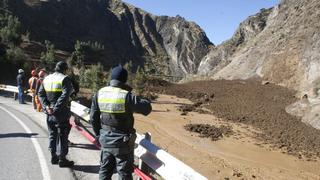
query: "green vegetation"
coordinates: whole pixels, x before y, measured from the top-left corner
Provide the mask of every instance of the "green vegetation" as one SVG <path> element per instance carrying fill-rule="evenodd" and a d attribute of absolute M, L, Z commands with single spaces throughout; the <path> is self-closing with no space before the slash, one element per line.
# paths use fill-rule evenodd
<path fill-rule="evenodd" d="M 84 62 L 88 60 L 88 58 L 92 56 L 93 57 L 99 55 L 100 52 L 104 50 L 104 45 L 101 44 L 97 42 L 92 42 L 90 41 L 86 42 L 76 41 L 75 45 L 74 46 L 74 51 L 71 56 L 70 59 L 71 64 L 76 66 L 76 67 L 80 69 L 84 64 Z"/>
<path fill-rule="evenodd" d="M 55 64 L 55 50 L 54 46 L 51 42 L 46 40 L 45 43 L 46 51 L 41 53 L 40 62 L 41 60 L 41 65 L 46 68 L 50 70 L 52 70 L 54 68 Z"/>
<path fill-rule="evenodd" d="M 143 68 L 138 67 L 138 68 L 135 74 L 134 81 L 133 79 L 133 84 L 135 91 L 138 95 L 142 95 L 144 92 L 145 91 L 144 86 L 147 79 L 148 78 L 147 75 L 143 69 Z"/>
<path fill-rule="evenodd" d="M 21 28 L 21 24 L 18 18 L 11 15 L 9 15 L 6 13 L 4 14 L 0 14 L 0 25 L 1 29 L 0 30 L 0 34 L 1 42 L 7 44 L 16 46 L 20 44 L 21 40 L 21 33 L 22 35 Z"/>
<path fill-rule="evenodd" d="M 76 41 L 76 43 L 74 47 L 75 49 L 70 58 L 71 60 L 71 65 L 75 65 L 79 68 L 81 68 L 83 65 L 84 60 L 85 56 L 84 53 L 85 55 L 83 44 L 82 46 L 80 41 Z"/>
<path fill-rule="evenodd" d="M 9 49 L 6 50 L 6 59 L 14 63 L 16 63 L 23 62 L 26 58 L 26 56 L 21 48 L 13 46 L 12 44 Z"/>
<path fill-rule="evenodd" d="M 95 65 L 91 65 L 89 69 L 85 69 L 83 65 L 81 69 L 80 70 L 80 86 L 86 88 L 90 88 L 93 92 L 97 92 L 98 90 L 104 86 L 106 86 L 106 81 L 107 83 L 106 77 L 107 77 L 105 72 L 103 70 L 103 66 L 99 63 Z"/>

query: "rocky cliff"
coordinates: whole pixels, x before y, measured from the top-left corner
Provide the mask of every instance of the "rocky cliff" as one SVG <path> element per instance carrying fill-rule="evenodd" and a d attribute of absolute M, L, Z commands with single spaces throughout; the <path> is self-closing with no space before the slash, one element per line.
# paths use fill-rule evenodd
<path fill-rule="evenodd" d="M 199 68 L 199 74 L 207 75 L 216 79 L 246 79 L 254 77 L 260 77 L 265 80 L 294 89 L 299 90 L 302 94 L 306 93 L 317 96 L 316 92 L 319 85 L 320 74 L 318 73 L 320 69 L 320 56 L 319 52 L 320 48 L 320 2 L 316 0 L 304 0 L 300 1 L 290 0 L 283 0 L 280 4 L 271 9 L 264 9 L 256 15 L 250 17 L 242 23 L 232 38 L 212 50 L 201 62 Z"/>
<path fill-rule="evenodd" d="M 117 0 L 48 0 L 44 1 L 34 0 L 8 0 L 9 10 L 19 17 L 25 30 L 29 32 L 32 40 L 43 42 L 49 40 L 54 43 L 57 48 L 68 51 L 72 51 L 76 40 L 98 42 L 104 45 L 105 49 L 105 60 L 103 63 L 108 66 L 116 63 L 132 61 L 134 65 L 142 65 L 147 63 L 157 71 L 168 75 L 183 76 L 190 73 L 196 73 L 201 59 L 208 53 L 209 49 L 212 45 L 201 28 L 193 22 L 189 22 L 181 17 L 169 17 L 155 16 L 140 9 Z"/>
<path fill-rule="evenodd" d="M 270 9 L 263 9 L 258 14 L 251 16 L 241 24 L 232 38 L 213 49 L 202 59 L 197 74 L 215 79 L 239 79 L 260 78 L 298 91 L 298 97 L 304 95 L 303 99 L 293 104 L 286 109 L 289 113 L 302 117 L 302 121 L 310 124 L 316 128 L 320 128 L 319 112 L 320 106 L 320 90 L 320 13 L 320 1 L 314 0 L 303 0 L 299 1 L 293 0 L 282 0 L 280 4 Z"/>

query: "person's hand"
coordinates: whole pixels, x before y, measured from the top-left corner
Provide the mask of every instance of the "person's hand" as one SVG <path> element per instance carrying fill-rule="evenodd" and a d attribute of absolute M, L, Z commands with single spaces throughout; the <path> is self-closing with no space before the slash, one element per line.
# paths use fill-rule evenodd
<path fill-rule="evenodd" d="M 53 108 L 50 108 L 48 105 L 46 108 L 46 112 L 50 115 L 54 114 L 53 113 Z"/>

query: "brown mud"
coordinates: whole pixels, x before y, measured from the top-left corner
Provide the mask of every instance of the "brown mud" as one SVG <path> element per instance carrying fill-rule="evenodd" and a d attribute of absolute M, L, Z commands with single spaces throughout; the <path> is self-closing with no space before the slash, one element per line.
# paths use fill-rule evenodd
<path fill-rule="evenodd" d="M 160 147 L 195 170 L 209 179 L 264 179 L 268 180 L 291 179 L 320 179 L 320 161 L 308 161 L 288 154 L 277 148 L 273 148 L 268 144 L 256 138 L 256 134 L 263 133 L 252 126 L 237 122 L 223 120 L 222 118 L 218 118 L 211 114 L 201 114 L 197 112 L 190 112 L 186 115 L 182 116 L 178 108 L 185 105 L 192 105 L 193 103 L 186 99 L 173 96 L 159 94 L 159 98 L 152 103 L 153 109 L 152 113 L 146 116 L 135 114 L 135 127 L 139 133 L 151 132 L 152 142 Z M 207 127 L 231 127 L 233 132 L 231 135 L 220 137 L 218 141 L 213 141 L 209 138 L 200 137 L 199 133 L 187 131 L 184 127 L 188 126 L 188 124 L 200 124 L 200 131 L 203 124 L 211 125 Z"/>
<path fill-rule="evenodd" d="M 261 82 L 250 80 L 246 81 L 238 80 L 234 81 L 220 80 L 215 81 L 204 81 L 192 82 L 184 84 L 169 84 L 161 83 L 164 84 L 151 90 L 192 100 L 195 104 L 181 106 L 180 109 L 183 113 L 180 115 L 185 115 L 189 112 L 201 108 L 210 110 L 213 115 L 224 120 L 249 125 L 262 131 L 260 133 L 256 133 L 255 137 L 267 143 L 270 143 L 274 148 L 278 148 L 282 151 L 307 160 L 315 160 L 320 157 L 320 131 L 300 121 L 300 118 L 291 115 L 285 112 L 285 107 L 297 100 L 294 96 L 295 92 L 282 87 L 271 84 L 262 85 Z"/>

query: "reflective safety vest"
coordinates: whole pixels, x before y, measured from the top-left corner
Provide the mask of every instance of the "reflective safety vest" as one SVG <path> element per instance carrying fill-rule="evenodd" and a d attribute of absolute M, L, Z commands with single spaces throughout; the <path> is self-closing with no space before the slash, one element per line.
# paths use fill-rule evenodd
<path fill-rule="evenodd" d="M 108 86 L 103 88 L 98 91 L 98 100 L 97 98 L 99 108 L 101 112 L 110 113 L 125 113 L 125 107 L 126 97 L 128 93 L 128 91 L 121 89 L 122 88 Z"/>
<path fill-rule="evenodd" d="M 43 86 L 46 92 L 62 92 L 62 83 L 65 77 L 67 77 L 67 76 L 61 73 L 56 73 L 58 72 L 54 73 L 46 77 L 43 81 Z"/>

